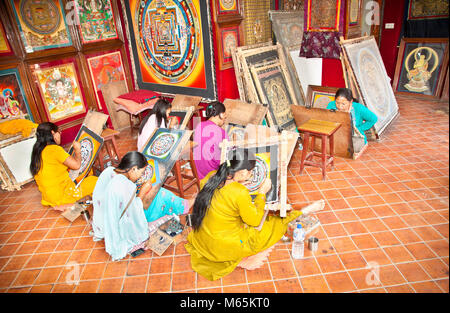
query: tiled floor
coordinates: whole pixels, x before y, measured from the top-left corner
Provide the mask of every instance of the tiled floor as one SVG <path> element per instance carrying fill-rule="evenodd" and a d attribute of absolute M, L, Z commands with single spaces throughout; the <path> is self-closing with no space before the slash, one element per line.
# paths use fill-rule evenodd
<path fill-rule="evenodd" d="M 289 169 L 288 196 L 295 209 L 299 209 L 309 202 L 324 198 L 327 204 L 324 211 L 317 214 L 322 224 L 315 235 L 320 238 L 319 249 L 314 255 L 306 249 L 304 260 L 293 260 L 290 256 L 290 245 L 278 243 L 263 268 L 252 271 L 237 269 L 219 281 L 211 282 L 198 275 L 191 269 L 188 255 L 182 244 L 169 248 L 161 258 L 148 251 L 137 258 L 128 257 L 118 262 L 112 262 L 104 250 L 104 242 L 93 242 L 85 222 L 80 218 L 71 224 L 57 213 L 41 206 L 39 193 L 34 183 L 27 184 L 22 191 L 0 193 L 0 291 L 9 292 L 254 292 L 449 292 L 449 119 L 446 104 L 398 96 L 401 115 L 384 134 L 381 141 L 371 143 L 364 155 L 357 160 L 337 158 L 335 171 L 329 172 L 327 181 L 322 181 L 318 169 L 307 169 L 303 176 L 298 176 L 299 151 L 295 152 Z M 120 153 L 133 149 L 135 141 L 126 130 L 120 135 Z M 72 283 L 79 276 L 79 284 Z"/>

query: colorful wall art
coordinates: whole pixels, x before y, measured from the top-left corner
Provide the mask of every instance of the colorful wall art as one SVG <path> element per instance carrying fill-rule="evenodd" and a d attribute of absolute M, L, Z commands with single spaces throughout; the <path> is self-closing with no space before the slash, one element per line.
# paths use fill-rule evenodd
<path fill-rule="evenodd" d="M 81 35 L 81 39 L 83 44 L 105 40 L 114 39 L 118 38 L 114 13 L 110 0 L 76 0 L 75 4 L 79 21 L 78 27 Z"/>
<path fill-rule="evenodd" d="M 84 113 L 86 110 L 81 93 L 79 80 L 76 72 L 74 62 L 48 67 L 41 67 L 38 65 L 32 68 L 38 83 L 41 96 L 49 121 L 54 122 L 79 114 Z"/>
<path fill-rule="evenodd" d="M 307 98 L 307 107 L 314 108 L 319 108 L 326 109 L 329 103 L 330 102 L 335 100 L 335 95 L 338 89 L 337 87 L 327 87 L 311 85 L 308 85 Z"/>
<path fill-rule="evenodd" d="M 165 163 L 171 159 L 172 153 L 177 146 L 183 134 L 183 131 L 171 129 L 162 128 L 158 128 L 149 139 L 142 152 L 148 159 L 154 159 L 161 163 Z"/>
<path fill-rule="evenodd" d="M 410 0 L 408 10 L 408 20 L 421 20 L 426 19 L 449 18 L 449 0 Z"/>
<path fill-rule="evenodd" d="M 157 0 L 149 0 L 143 1 L 131 0 L 122 2 L 125 8 L 129 34 L 130 49 L 133 53 L 134 64 L 137 84 L 140 88 L 163 92 L 178 93 L 199 96 L 211 99 L 216 97 L 216 89 L 214 76 L 212 71 L 213 67 L 213 54 L 211 46 L 210 27 L 208 7 L 205 1 L 195 0 L 180 1 L 176 0 L 161 1 Z"/>
<path fill-rule="evenodd" d="M 27 53 L 54 48 L 72 46 L 72 40 L 69 33 L 65 18 L 64 5 L 62 0 L 10 0 L 18 26 L 21 39 Z"/>
<path fill-rule="evenodd" d="M 33 117 L 30 110 L 29 104 L 26 98 L 23 88 L 22 82 L 17 68 L 13 68 L 0 71 L 0 118 L 17 117 L 21 116 L 30 120 L 34 121 Z"/>
<path fill-rule="evenodd" d="M 306 23 L 306 31 L 339 31 L 341 14 L 341 0 L 307 0 L 307 10 L 306 14 L 307 18 Z"/>

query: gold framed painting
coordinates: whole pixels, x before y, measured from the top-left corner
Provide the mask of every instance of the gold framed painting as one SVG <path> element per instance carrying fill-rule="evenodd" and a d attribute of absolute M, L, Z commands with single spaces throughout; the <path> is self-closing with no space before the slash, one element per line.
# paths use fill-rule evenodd
<path fill-rule="evenodd" d="M 331 87 L 312 85 L 308 85 L 307 98 L 307 103 L 306 107 L 313 108 L 319 108 L 326 109 L 329 103 L 330 102 L 335 100 L 335 94 L 339 88 L 335 87 Z"/>

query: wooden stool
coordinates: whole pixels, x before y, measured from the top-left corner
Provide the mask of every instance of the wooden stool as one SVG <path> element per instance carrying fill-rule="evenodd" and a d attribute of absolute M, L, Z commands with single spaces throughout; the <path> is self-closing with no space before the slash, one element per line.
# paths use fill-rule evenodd
<path fill-rule="evenodd" d="M 299 126 L 298 130 L 304 133 L 303 144 L 303 149 L 300 166 L 300 173 L 301 175 L 305 165 L 308 165 L 318 167 L 322 169 L 323 180 L 326 180 L 326 169 L 329 164 L 334 168 L 334 133 L 341 127 L 341 123 L 310 119 L 309 121 Z M 321 146 L 321 153 L 314 151 L 315 143 L 315 137 L 321 138 L 322 145 Z M 329 140 L 329 146 L 330 154 L 327 156 L 326 149 L 326 144 L 328 138 Z M 315 155 L 321 158 L 321 162 L 317 162 L 311 161 Z M 309 141 L 310 136 L 311 138 L 311 151 L 308 151 Z"/>
<path fill-rule="evenodd" d="M 111 162 L 111 165 L 116 166 L 120 163 L 120 156 L 116 145 L 115 136 L 121 132 L 108 128 L 107 128 L 101 133 L 101 137 L 105 140 L 104 141 L 103 145 L 99 152 L 98 157 L 96 161 L 95 169 L 101 172 L 104 170 L 104 164 L 109 161 Z"/>
<path fill-rule="evenodd" d="M 189 148 L 189 161 L 193 175 L 189 175 L 185 173 L 182 173 L 181 164 L 181 160 L 176 161 L 172 170 L 173 176 L 167 178 L 165 183 L 164 183 L 163 187 L 171 191 L 179 194 L 181 198 L 184 198 L 184 192 L 195 184 L 197 185 L 199 192 L 200 190 L 200 180 L 199 180 L 194 160 L 193 155 L 193 148 L 195 145 L 191 140 L 189 143 L 190 147 Z M 178 186 L 175 187 L 168 185 L 175 180 Z M 185 185 L 183 185 L 183 178 L 191 180 Z"/>

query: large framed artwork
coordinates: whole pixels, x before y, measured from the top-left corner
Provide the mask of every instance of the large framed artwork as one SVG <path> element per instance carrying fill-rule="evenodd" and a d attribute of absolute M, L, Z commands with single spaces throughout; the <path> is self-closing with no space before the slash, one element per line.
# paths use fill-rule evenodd
<path fill-rule="evenodd" d="M 104 141 L 102 137 L 96 134 L 84 125 L 82 125 L 75 139 L 75 141 L 79 142 L 81 146 L 81 164 L 79 170 L 70 170 L 70 176 L 77 186 L 81 183 L 81 182 L 88 174 L 102 146 Z M 74 157 L 75 153 L 72 146 L 68 153 Z"/>
<path fill-rule="evenodd" d="M 28 119 L 34 122 L 34 120 L 26 94 L 24 89 L 25 83 L 21 78 L 18 67 L 2 70 L 0 70 L 0 118 L 6 118 L 19 117 Z"/>
<path fill-rule="evenodd" d="M 266 42 L 271 40 L 271 24 L 267 13 L 271 7 L 271 0 L 247 0 L 243 2 L 244 8 L 244 19 L 243 23 L 244 31 L 244 39 L 245 45 L 249 45 Z"/>
<path fill-rule="evenodd" d="M 213 73 L 214 61 L 210 30 L 210 21 L 208 1 L 192 0 L 183 1 L 177 0 L 162 1 L 158 0 L 132 0 L 121 2 L 124 8 L 129 38 L 130 48 L 132 52 L 133 63 L 136 75 L 135 79 L 139 88 L 174 94 L 187 94 L 212 99 L 216 99 L 216 85 Z"/>
<path fill-rule="evenodd" d="M 347 0 L 347 8 L 346 15 L 345 32 L 344 36 L 347 40 L 347 38 L 355 38 L 361 36 L 361 26 L 362 0 Z"/>
<path fill-rule="evenodd" d="M 441 92 L 445 76 L 446 69 L 448 65 L 449 55 L 448 38 L 402 38 L 398 55 L 393 84 L 394 91 L 398 93 L 413 94 L 426 97 L 439 97 Z"/>
<path fill-rule="evenodd" d="M 92 1 L 86 0 L 75 0 L 75 6 L 78 18 L 78 26 L 81 36 L 81 41 L 83 44 L 113 39 L 117 39 L 118 37 L 116 22 L 112 5 L 111 0 L 96 0 Z"/>
<path fill-rule="evenodd" d="M 359 100 L 378 116 L 378 120 L 373 127 L 379 136 L 398 114 L 398 105 L 378 47 L 373 36 L 368 37 L 353 39 L 341 42 L 345 55 L 348 60 L 350 68 L 356 80 L 357 88 L 361 97 Z"/>
<path fill-rule="evenodd" d="M 297 104 L 294 98 L 294 93 L 290 84 L 288 83 L 279 63 L 274 63 L 276 64 L 258 67 L 252 67 L 251 69 L 260 100 L 261 103 L 268 104 L 268 111 L 269 109 L 268 120 L 269 124 L 285 130 L 291 130 L 295 131 L 296 125 L 291 110 L 291 104 Z"/>
<path fill-rule="evenodd" d="M 32 53 L 38 51 L 54 48 L 58 48 L 72 46 L 72 41 L 65 17 L 64 4 L 62 0 L 9 0 L 16 20 L 21 40 L 26 53 Z"/>
<path fill-rule="evenodd" d="M 241 29 L 240 25 L 234 25 L 225 27 L 218 28 L 219 46 L 218 57 L 219 55 L 219 70 L 227 69 L 233 67 L 232 55 L 232 51 L 237 47 L 241 45 Z"/>
<path fill-rule="evenodd" d="M 434 1 L 426 0 L 409 0 L 408 9 L 408 20 L 417 20 L 432 19 L 449 18 L 449 0 L 432 0 Z"/>
<path fill-rule="evenodd" d="M 313 108 L 319 108 L 326 109 L 329 103 L 330 102 L 335 100 L 335 95 L 338 89 L 337 87 L 331 87 L 311 85 L 308 85 L 307 98 L 307 103 L 306 107 Z"/>
<path fill-rule="evenodd" d="M 304 20 L 303 7 L 302 10 L 296 11 L 269 11 L 269 17 L 272 22 L 272 28 L 276 38 L 277 42 L 278 42 L 289 51 L 294 50 L 300 49 L 302 41 L 304 28 Z"/>
<path fill-rule="evenodd" d="M 80 78 L 78 74 L 78 64 L 76 58 L 68 58 L 62 60 L 30 65 L 30 70 L 35 81 L 35 90 L 37 99 L 45 110 L 48 120 L 52 122 L 58 122 L 77 115 L 86 113 L 86 106 L 80 83 Z"/>
<path fill-rule="evenodd" d="M 340 30 L 341 10 L 342 3 L 341 0 L 305 0 L 307 1 L 306 22 L 306 31 L 334 31 L 338 32 Z"/>
<path fill-rule="evenodd" d="M 110 52 L 103 54 L 98 54 L 90 55 L 86 56 L 88 66 L 91 80 L 94 86 L 94 90 L 99 108 L 101 108 L 101 102 L 98 94 L 104 86 L 112 82 L 125 81 L 125 85 L 127 83 L 121 51 L 119 49 L 118 51 Z"/>

